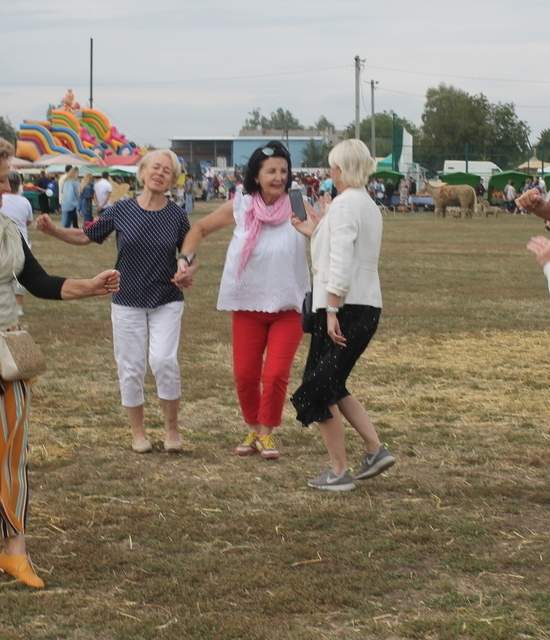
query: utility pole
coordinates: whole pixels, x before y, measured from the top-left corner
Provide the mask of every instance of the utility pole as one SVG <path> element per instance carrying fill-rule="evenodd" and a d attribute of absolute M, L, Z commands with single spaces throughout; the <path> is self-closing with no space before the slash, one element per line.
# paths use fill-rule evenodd
<path fill-rule="evenodd" d="M 361 60 L 358 54 L 354 57 L 355 63 L 355 138 L 360 140 L 360 84 L 361 64 Z"/>
<path fill-rule="evenodd" d="M 371 153 L 373 158 L 376 159 L 376 136 L 375 113 L 375 99 L 374 95 L 375 91 L 375 87 L 379 82 L 371 79 Z"/>
<path fill-rule="evenodd" d="M 90 109 L 93 109 L 93 38 L 90 38 L 90 94 L 89 101 Z"/>
<path fill-rule="evenodd" d="M 392 111 L 392 170 L 397 172 L 399 168 L 397 154 L 397 117 L 396 113 Z"/>

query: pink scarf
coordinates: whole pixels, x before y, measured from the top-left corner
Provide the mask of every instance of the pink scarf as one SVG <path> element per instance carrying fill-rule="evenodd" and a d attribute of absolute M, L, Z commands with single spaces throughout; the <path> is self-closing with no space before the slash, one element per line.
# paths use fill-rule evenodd
<path fill-rule="evenodd" d="M 251 205 L 245 212 L 245 231 L 248 232 L 244 246 L 241 253 L 239 269 L 239 277 L 240 277 L 250 258 L 264 224 L 276 226 L 290 219 L 292 213 L 289 196 L 286 193 L 282 195 L 271 205 L 266 204 L 259 193 L 256 193 L 252 196 Z"/>

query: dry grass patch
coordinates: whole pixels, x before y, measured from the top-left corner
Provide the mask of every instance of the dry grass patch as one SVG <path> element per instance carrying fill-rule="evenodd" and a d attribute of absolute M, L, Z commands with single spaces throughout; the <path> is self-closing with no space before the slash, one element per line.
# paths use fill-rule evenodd
<path fill-rule="evenodd" d="M 546 384 L 550 377 L 548 318 L 550 302 L 542 274 L 524 250 L 525 241 L 542 226 L 530 218 L 454 220 L 398 216 L 386 219 L 382 269 L 385 310 L 378 336 L 351 378 L 351 388 L 367 404 L 399 462 L 391 472 L 344 496 L 313 493 L 303 481 L 325 464 L 326 456 L 315 429 L 302 430 L 287 406 L 282 433 L 284 456 L 272 465 L 257 458 L 237 459 L 231 451 L 244 433 L 231 381 L 230 325 L 228 316 L 214 310 L 228 232 L 205 242 L 197 284 L 187 297 L 181 353 L 185 398 L 180 419 L 187 446 L 183 455 L 170 456 L 161 452 L 162 422 L 151 379 L 147 379 L 147 421 L 157 447 L 151 456 L 131 455 L 128 432 L 119 402 L 111 345 L 108 301 L 55 304 L 28 298 L 26 321 L 47 352 L 50 368 L 36 386 L 32 420 L 30 549 L 49 586 L 43 593 L 32 593 L 3 578 L 1 638 L 97 640 L 184 638 L 189 639 L 439 639 L 468 638 L 484 640 L 550 637 L 548 550 L 550 430 Z M 50 271 L 85 275 L 113 265 L 114 244 L 80 249 L 35 236 L 33 249 Z M 305 339 L 294 365 L 291 387 L 296 387 L 308 347 Z M 349 434 L 350 461 L 356 464 L 361 456 L 359 443 Z"/>

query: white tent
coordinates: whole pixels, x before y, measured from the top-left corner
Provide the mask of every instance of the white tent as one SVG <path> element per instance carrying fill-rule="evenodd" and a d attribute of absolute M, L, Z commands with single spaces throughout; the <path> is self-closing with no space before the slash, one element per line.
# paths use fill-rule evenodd
<path fill-rule="evenodd" d="M 20 169 L 34 167 L 33 162 L 23 159 L 15 157 L 10 158 L 10 168 L 15 170 Z"/>
<path fill-rule="evenodd" d="M 82 157 L 72 154 L 56 154 L 54 155 L 44 155 L 34 162 L 34 167 L 49 167 L 52 165 L 64 165 L 70 164 L 73 166 L 82 166 L 92 164 L 89 160 L 83 159 Z"/>

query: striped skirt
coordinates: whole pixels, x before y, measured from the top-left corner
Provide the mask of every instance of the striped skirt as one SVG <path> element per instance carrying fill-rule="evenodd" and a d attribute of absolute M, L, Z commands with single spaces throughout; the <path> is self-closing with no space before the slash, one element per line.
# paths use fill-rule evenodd
<path fill-rule="evenodd" d="M 0 537 L 5 537 L 23 534 L 25 530 L 28 505 L 28 488 L 27 455 L 29 423 L 30 397 L 30 385 L 22 380 L 13 382 L 1 382 L 0 395 Z"/>

